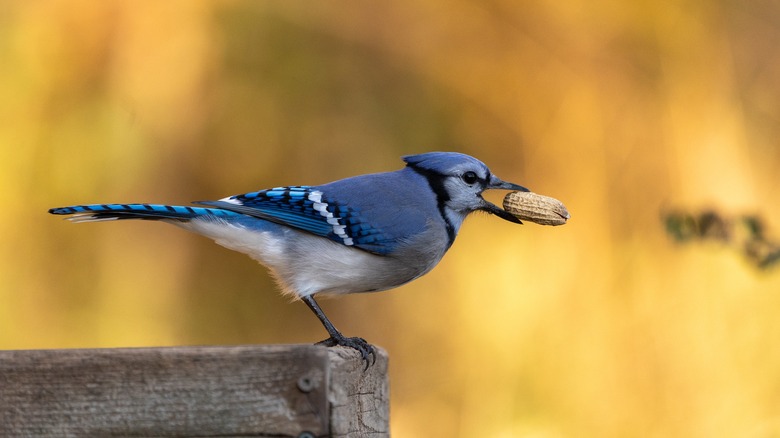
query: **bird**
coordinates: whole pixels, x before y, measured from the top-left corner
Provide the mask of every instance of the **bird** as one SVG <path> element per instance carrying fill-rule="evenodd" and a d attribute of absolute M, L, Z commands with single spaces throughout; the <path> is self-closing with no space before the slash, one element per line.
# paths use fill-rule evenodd
<path fill-rule="evenodd" d="M 473 212 L 487 212 L 513 223 L 523 221 L 483 198 L 483 192 L 492 189 L 528 192 L 526 187 L 505 181 L 495 176 L 483 162 L 471 156 L 455 152 L 428 152 L 401 157 L 405 165 L 399 170 L 355 176 L 320 185 L 283 186 L 235 195 L 212 201 L 197 201 L 188 206 L 142 203 L 77 205 L 50 209 L 49 214 L 68 215 L 71 222 L 91 222 L 133 219 L 162 221 L 210 238 L 220 245 L 248 255 L 267 267 L 283 293 L 304 302 L 324 326 L 329 337 L 319 343 L 328 346 L 343 346 L 357 350 L 367 367 L 376 360 L 376 349 L 363 338 L 344 336 L 328 318 L 315 300 L 315 296 L 383 291 L 401 286 L 426 274 L 439 262 L 452 245 L 466 217 Z"/>

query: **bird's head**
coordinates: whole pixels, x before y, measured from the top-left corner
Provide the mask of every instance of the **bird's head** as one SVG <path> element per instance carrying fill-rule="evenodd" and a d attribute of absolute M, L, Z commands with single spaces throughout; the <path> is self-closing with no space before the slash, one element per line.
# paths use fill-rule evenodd
<path fill-rule="evenodd" d="M 474 211 L 486 211 L 513 223 L 522 223 L 519 219 L 494 204 L 487 201 L 481 196 L 484 191 L 490 189 L 498 189 L 528 192 L 528 188 L 512 183 L 506 182 L 491 173 L 488 167 L 477 159 L 465 154 L 450 152 L 433 152 L 402 157 L 408 167 L 426 177 L 437 197 L 440 206 L 457 216 L 462 221 L 465 216 Z"/>

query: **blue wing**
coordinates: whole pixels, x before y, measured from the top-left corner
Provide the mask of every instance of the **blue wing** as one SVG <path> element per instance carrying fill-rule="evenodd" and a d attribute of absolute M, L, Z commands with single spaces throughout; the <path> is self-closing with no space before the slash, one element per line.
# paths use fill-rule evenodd
<path fill-rule="evenodd" d="M 305 186 L 291 186 L 270 189 L 233 196 L 216 201 L 202 201 L 196 203 L 251 216 L 300 229 L 332 240 L 348 246 L 353 246 L 371 252 L 384 255 L 390 253 L 397 242 L 361 217 L 360 210 L 331 198 L 317 187 Z"/>

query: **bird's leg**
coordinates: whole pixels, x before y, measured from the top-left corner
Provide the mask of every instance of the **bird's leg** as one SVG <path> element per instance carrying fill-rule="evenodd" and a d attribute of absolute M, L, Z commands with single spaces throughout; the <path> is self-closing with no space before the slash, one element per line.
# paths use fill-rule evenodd
<path fill-rule="evenodd" d="M 361 354 L 361 358 L 365 361 L 366 365 L 365 370 L 369 365 L 369 355 L 372 356 L 371 364 L 375 363 L 376 357 L 376 353 L 375 348 L 362 338 L 356 337 L 346 337 L 338 331 L 324 313 L 313 297 L 309 295 L 301 298 L 319 319 L 329 334 L 329 338 L 317 343 L 331 347 L 338 345 L 355 349 Z"/>

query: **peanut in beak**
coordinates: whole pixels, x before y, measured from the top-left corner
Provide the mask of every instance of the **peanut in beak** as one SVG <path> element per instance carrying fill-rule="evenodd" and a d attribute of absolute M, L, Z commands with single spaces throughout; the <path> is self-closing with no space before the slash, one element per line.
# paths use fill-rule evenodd
<path fill-rule="evenodd" d="M 505 197 L 503 201 L 503 208 L 510 213 L 519 219 L 528 221 L 543 225 L 551 225 L 555 226 L 565 224 L 571 216 L 564 205 L 556 199 L 531 192 L 510 192 Z"/>

